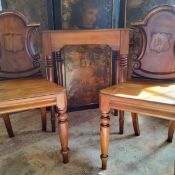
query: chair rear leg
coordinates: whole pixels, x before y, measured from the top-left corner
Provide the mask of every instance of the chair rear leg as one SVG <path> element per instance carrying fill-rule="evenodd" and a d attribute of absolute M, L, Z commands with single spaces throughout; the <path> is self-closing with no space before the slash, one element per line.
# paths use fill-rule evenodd
<path fill-rule="evenodd" d="M 136 113 L 131 113 L 133 126 L 136 137 L 137 136 L 141 135 L 140 134 L 139 124 L 138 119 L 138 114 Z"/>
<path fill-rule="evenodd" d="M 52 106 L 50 110 L 51 110 L 51 120 L 52 132 L 55 132 L 55 123 L 56 119 L 55 114 L 55 106 Z"/>
<path fill-rule="evenodd" d="M 114 109 L 113 112 L 114 116 L 118 116 L 118 110 Z"/>
<path fill-rule="evenodd" d="M 15 136 L 13 132 L 10 120 L 9 115 L 10 114 L 2 114 L 3 119 L 8 133 L 9 137 L 14 137 Z"/>
<path fill-rule="evenodd" d="M 42 125 L 42 131 L 46 131 L 47 120 L 46 115 L 46 107 L 42 107 L 44 108 L 40 108 L 41 117 Z"/>
<path fill-rule="evenodd" d="M 119 111 L 119 134 L 123 134 L 124 128 L 124 111 Z"/>
<path fill-rule="evenodd" d="M 175 129 L 175 121 L 170 121 L 169 125 L 168 136 L 167 142 L 168 140 L 168 142 L 172 142 L 173 136 Z"/>

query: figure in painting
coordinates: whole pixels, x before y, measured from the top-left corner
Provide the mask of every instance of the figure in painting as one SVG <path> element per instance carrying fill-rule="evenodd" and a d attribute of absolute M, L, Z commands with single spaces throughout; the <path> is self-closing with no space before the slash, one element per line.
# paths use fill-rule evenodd
<path fill-rule="evenodd" d="M 72 10 L 70 22 L 71 28 L 84 29 L 89 29 L 98 28 L 97 23 L 98 18 L 99 14 L 99 8 L 100 0 L 81 0 L 83 1 L 78 1 L 74 4 L 72 6 Z"/>

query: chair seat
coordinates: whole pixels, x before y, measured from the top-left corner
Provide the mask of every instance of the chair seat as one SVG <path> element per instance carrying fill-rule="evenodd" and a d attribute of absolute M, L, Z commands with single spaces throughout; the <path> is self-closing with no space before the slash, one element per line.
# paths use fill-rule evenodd
<path fill-rule="evenodd" d="M 0 82 L 0 114 L 14 112 L 20 111 L 25 109 L 25 110 L 34 108 L 41 107 L 56 105 L 56 95 L 64 91 L 64 88 L 46 80 L 42 79 L 34 79 L 32 80 L 12 80 L 4 81 Z"/>
<path fill-rule="evenodd" d="M 102 95 L 108 96 L 110 103 L 111 108 L 116 109 L 118 109 L 130 112 L 136 112 L 145 115 L 150 115 L 166 119 L 174 120 L 175 118 L 175 84 L 169 83 L 147 82 L 143 82 L 131 81 L 129 82 L 123 83 L 115 85 L 105 89 L 101 90 L 100 93 Z"/>
<path fill-rule="evenodd" d="M 129 82 L 118 84 L 102 90 L 100 92 L 103 94 L 105 94 L 113 96 L 122 98 L 138 100 L 143 101 L 147 101 L 151 102 L 167 104 L 171 105 L 175 105 L 175 82 L 174 84 L 170 83 L 165 83 L 147 82 L 138 82 L 132 81 L 134 82 Z"/>

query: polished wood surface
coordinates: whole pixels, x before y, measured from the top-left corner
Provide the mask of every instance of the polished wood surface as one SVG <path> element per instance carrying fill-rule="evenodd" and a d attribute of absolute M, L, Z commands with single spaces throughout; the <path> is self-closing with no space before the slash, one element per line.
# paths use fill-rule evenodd
<path fill-rule="evenodd" d="M 175 83 L 171 79 L 175 79 L 174 72 L 175 67 L 174 65 L 175 55 L 174 50 L 175 34 L 174 30 L 175 14 L 175 7 L 168 5 L 156 8 L 147 15 L 143 21 L 133 23 L 135 27 L 138 27 L 142 37 L 142 49 L 139 56 L 131 64 L 127 65 L 126 59 L 121 59 L 119 79 L 119 83 L 115 85 L 100 91 L 100 100 L 101 122 L 101 147 L 102 169 L 106 169 L 107 165 L 108 150 L 109 144 L 110 131 L 109 116 L 111 109 L 115 109 L 119 110 L 120 120 L 120 133 L 123 133 L 124 127 L 124 111 L 131 112 L 134 130 L 136 137 L 140 135 L 138 119 L 138 114 L 142 114 L 146 115 L 170 120 L 170 122 L 167 141 L 172 142 L 173 135 L 175 128 Z M 131 71 L 132 75 L 126 72 L 130 69 L 130 66 L 133 66 Z M 169 81 L 162 81 L 169 78 Z M 145 78 L 152 78 L 150 79 L 144 79 Z"/>
<path fill-rule="evenodd" d="M 35 39 L 34 35 L 40 25 L 39 23 L 29 23 L 27 19 L 20 13 L 16 11 L 10 11 L 4 10 L 0 12 L 0 26 L 4 26 L 0 28 L 0 79 L 15 78 L 22 78 L 37 75 L 41 74 L 40 73 L 39 54 L 35 52 L 33 43 L 34 37 Z"/>

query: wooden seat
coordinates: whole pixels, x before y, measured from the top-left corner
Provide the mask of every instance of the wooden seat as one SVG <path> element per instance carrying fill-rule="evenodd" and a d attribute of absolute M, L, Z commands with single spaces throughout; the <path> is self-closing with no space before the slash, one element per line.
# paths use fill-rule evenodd
<path fill-rule="evenodd" d="M 50 58 L 47 58 L 47 74 L 48 80 L 42 79 L 41 74 L 39 60 L 39 55 L 35 53 L 33 45 L 34 33 L 39 26 L 37 23 L 29 24 L 27 20 L 21 13 L 12 11 L 0 11 L 0 25 L 4 27 L 0 27 L 0 79 L 3 81 L 0 81 L 0 113 L 4 120 L 9 136 L 10 137 L 14 137 L 14 135 L 10 121 L 9 114 L 14 112 L 18 112 L 31 109 L 40 108 L 41 113 L 42 125 L 42 130 L 46 132 L 46 107 L 52 107 L 56 106 L 58 114 L 58 127 L 61 144 L 62 148 L 63 160 L 64 164 L 68 162 L 68 145 L 67 116 L 66 112 L 67 108 L 67 103 L 66 92 L 64 88 L 53 83 L 53 64 Z M 55 115 L 52 110 L 52 131 L 56 130 L 55 129 Z"/>
<path fill-rule="evenodd" d="M 175 38 L 175 7 L 166 5 L 154 9 L 141 21 L 132 24 L 139 29 L 141 41 L 141 51 L 137 58 L 127 65 L 127 61 L 124 63 L 121 59 L 120 63 L 119 84 L 100 91 L 100 97 L 101 125 L 100 135 L 101 139 L 101 149 L 102 169 L 106 169 L 107 164 L 109 141 L 110 119 L 109 114 L 111 109 L 118 109 L 120 112 L 120 132 L 123 133 L 124 115 L 124 111 L 131 111 L 135 135 L 140 135 L 138 120 L 138 113 L 151 116 L 170 120 L 168 135 L 167 141 L 171 142 L 175 128 L 175 91 L 174 93 L 175 85 L 175 54 L 174 50 Z M 127 71 L 131 73 L 127 78 Z M 131 68 L 128 66 L 132 66 L 132 71 L 128 71 Z"/>

